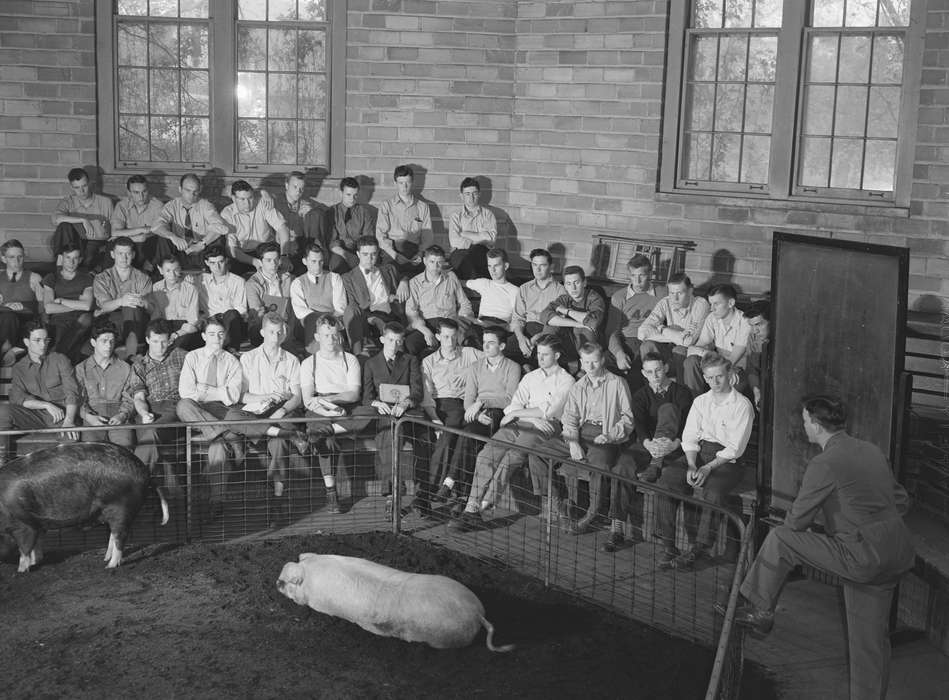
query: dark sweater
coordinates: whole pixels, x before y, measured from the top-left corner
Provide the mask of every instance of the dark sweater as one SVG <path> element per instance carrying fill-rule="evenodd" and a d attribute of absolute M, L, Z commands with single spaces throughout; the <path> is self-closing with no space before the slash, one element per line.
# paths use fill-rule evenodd
<path fill-rule="evenodd" d="M 636 441 L 641 445 L 645 439 L 653 439 L 657 425 L 657 418 L 659 407 L 666 403 L 672 403 L 679 407 L 680 415 L 680 420 L 676 437 L 680 439 L 693 398 L 691 392 L 686 386 L 672 382 L 662 397 L 658 396 L 648 384 L 635 392 L 632 397 L 632 409 Z"/>

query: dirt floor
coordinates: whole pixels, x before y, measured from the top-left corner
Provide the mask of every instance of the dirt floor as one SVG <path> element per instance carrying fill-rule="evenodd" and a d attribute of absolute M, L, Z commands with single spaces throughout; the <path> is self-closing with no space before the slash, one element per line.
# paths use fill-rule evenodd
<path fill-rule="evenodd" d="M 244 544 L 130 547 L 121 569 L 105 571 L 102 549 L 75 555 L 50 551 L 42 565 L 29 574 L 15 574 L 15 558 L 8 556 L 0 566 L 0 690 L 4 698 L 499 698 L 703 698 L 712 662 L 712 652 L 581 604 L 522 576 L 457 553 L 404 537 L 382 534 L 295 537 Z M 496 655 L 485 648 L 483 635 L 468 649 L 442 650 L 373 635 L 352 624 L 296 605 L 277 591 L 274 583 L 284 563 L 307 551 L 362 556 L 403 570 L 449 575 L 476 591 L 496 629 L 495 644 L 517 643 L 516 651 Z M 776 693 L 758 667 L 746 665 L 743 697 L 765 700 Z"/>

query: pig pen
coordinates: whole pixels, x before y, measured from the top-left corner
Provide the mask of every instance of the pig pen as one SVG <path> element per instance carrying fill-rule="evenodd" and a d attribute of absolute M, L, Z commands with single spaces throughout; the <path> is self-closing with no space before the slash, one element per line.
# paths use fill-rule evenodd
<path fill-rule="evenodd" d="M 236 544 L 136 545 L 133 538 L 120 569 L 105 571 L 102 549 L 77 553 L 49 551 L 42 565 L 29 574 L 15 574 L 15 554 L 6 556 L 0 569 L 0 675 L 4 698 L 446 698 L 495 697 L 528 698 L 703 698 L 713 659 L 713 652 L 584 604 L 524 576 L 444 548 L 386 533 L 355 534 L 298 536 Z M 441 651 L 371 634 L 350 623 L 298 606 L 278 592 L 274 584 L 283 564 L 305 551 L 360 556 L 407 571 L 444 574 L 464 583 L 478 595 L 496 629 L 495 644 L 517 644 L 514 652 L 496 655 L 485 648 L 482 633 L 469 648 Z M 776 697 L 772 682 L 760 668 L 746 663 L 741 697 L 761 699 Z"/>

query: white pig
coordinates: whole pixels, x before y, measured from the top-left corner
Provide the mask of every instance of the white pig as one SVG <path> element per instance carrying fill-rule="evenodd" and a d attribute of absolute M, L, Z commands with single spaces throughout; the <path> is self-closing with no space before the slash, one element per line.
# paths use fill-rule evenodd
<path fill-rule="evenodd" d="M 412 642 L 424 642 L 437 649 L 457 648 L 469 645 L 483 626 L 487 632 L 486 648 L 495 652 L 506 652 L 514 649 L 513 645 L 495 647 L 492 642 L 494 627 L 485 619 L 483 605 L 472 591 L 455 580 L 439 575 L 412 574 L 359 558 L 335 555 L 299 554 L 299 563 L 289 562 L 284 565 L 277 583 L 278 590 L 298 604 L 307 605 L 317 611 L 348 620 L 377 635 L 395 637 Z"/>

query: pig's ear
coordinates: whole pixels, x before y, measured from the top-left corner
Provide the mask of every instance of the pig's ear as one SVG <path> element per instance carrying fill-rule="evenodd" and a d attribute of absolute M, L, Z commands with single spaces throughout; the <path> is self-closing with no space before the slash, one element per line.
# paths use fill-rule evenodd
<path fill-rule="evenodd" d="M 298 561 L 303 562 L 308 559 L 311 558 L 318 556 L 317 554 L 313 553 L 301 553 L 298 558 Z"/>
<path fill-rule="evenodd" d="M 305 570 L 303 566 L 293 562 L 290 562 L 285 565 L 284 570 L 283 580 L 290 584 L 297 585 L 301 584 L 305 575 Z"/>

